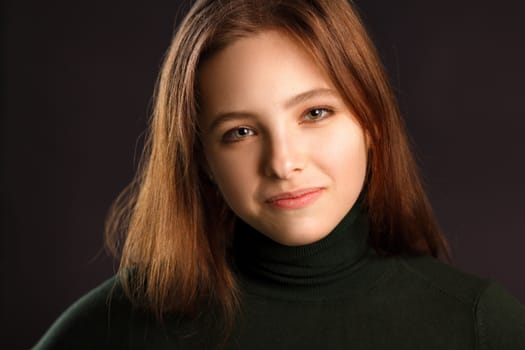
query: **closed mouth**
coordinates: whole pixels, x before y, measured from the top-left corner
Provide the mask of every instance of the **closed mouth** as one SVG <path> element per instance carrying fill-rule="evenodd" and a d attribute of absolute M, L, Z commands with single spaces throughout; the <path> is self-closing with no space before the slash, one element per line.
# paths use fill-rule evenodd
<path fill-rule="evenodd" d="M 319 187 L 310 188 L 302 189 L 294 191 L 280 193 L 267 199 L 266 202 L 276 207 L 284 209 L 293 209 L 302 208 L 307 206 L 314 202 L 322 193 L 325 188 Z"/>

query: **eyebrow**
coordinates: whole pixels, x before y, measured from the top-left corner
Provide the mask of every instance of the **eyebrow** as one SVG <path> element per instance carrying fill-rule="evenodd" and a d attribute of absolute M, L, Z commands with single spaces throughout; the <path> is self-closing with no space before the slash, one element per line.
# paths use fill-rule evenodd
<path fill-rule="evenodd" d="M 288 109 L 296 105 L 316 97 L 329 95 L 336 96 L 336 94 L 334 90 L 327 88 L 316 88 L 318 89 L 313 89 L 299 94 L 292 97 L 284 103 L 284 108 Z"/>
<path fill-rule="evenodd" d="M 319 96 L 338 96 L 333 89 L 325 88 L 316 88 L 298 94 L 285 101 L 283 105 L 285 109 L 289 109 L 299 104 Z M 216 116 L 213 120 L 208 129 L 209 131 L 213 131 L 216 128 L 221 124 L 228 121 L 239 119 L 251 119 L 255 117 L 248 112 L 236 111 L 221 113 Z"/>

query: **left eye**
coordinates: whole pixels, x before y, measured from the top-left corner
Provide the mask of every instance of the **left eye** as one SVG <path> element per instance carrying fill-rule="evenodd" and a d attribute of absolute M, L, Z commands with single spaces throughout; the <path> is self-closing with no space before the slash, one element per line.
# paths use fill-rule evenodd
<path fill-rule="evenodd" d="M 309 121 L 316 121 L 321 120 L 327 117 L 332 112 L 328 109 L 324 108 L 316 108 L 309 110 L 303 117 L 304 120 Z"/>

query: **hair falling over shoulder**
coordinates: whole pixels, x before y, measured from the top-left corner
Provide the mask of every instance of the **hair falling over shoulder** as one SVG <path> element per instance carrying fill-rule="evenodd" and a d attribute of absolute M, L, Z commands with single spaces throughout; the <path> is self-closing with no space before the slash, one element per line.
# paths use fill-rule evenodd
<path fill-rule="evenodd" d="M 107 243 L 112 251 L 121 254 L 120 269 L 121 282 L 131 300 L 149 310 L 160 319 L 169 312 L 191 317 L 212 305 L 218 307 L 228 326 L 232 324 L 238 303 L 237 286 L 229 265 L 228 248 L 231 239 L 234 217 L 208 179 L 202 167 L 202 154 L 199 141 L 197 72 L 201 63 L 237 39 L 268 29 L 281 31 L 303 45 L 331 80 L 367 134 L 369 149 L 366 201 L 370 224 L 370 242 L 378 252 L 387 255 L 404 254 L 448 257 L 447 245 L 437 226 L 418 174 L 395 98 L 377 54 L 352 3 L 344 0 L 198 0 L 178 27 L 165 58 L 156 87 L 154 107 L 142 160 L 135 179 L 114 203 L 107 220 Z"/>

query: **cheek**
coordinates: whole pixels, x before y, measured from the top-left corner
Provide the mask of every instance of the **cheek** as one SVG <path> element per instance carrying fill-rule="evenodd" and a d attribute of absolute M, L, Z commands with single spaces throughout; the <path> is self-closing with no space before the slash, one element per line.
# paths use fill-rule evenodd
<path fill-rule="evenodd" d="M 332 181 L 335 204 L 341 208 L 349 209 L 352 207 L 362 190 L 366 175 L 367 163 L 367 150 L 365 138 L 363 133 L 359 127 L 353 124 L 342 124 L 331 133 L 331 137 L 326 139 L 324 143 L 327 147 L 320 147 L 316 156 L 319 166 L 325 174 L 329 176 Z"/>
<path fill-rule="evenodd" d="M 352 122 L 345 122 L 332 130 L 323 140 L 318 141 L 319 147 L 313 148 L 316 153 L 316 157 L 326 170 L 336 176 L 346 176 L 350 181 L 350 177 L 358 181 L 363 177 L 366 172 L 367 160 L 367 149 L 365 137 L 359 126 Z"/>
<path fill-rule="evenodd" d="M 214 182 L 216 183 L 226 202 L 235 212 L 237 208 L 242 206 L 244 202 L 251 198 L 252 190 L 256 185 L 257 181 L 257 158 L 253 152 L 249 153 L 241 150 L 234 151 L 208 152 L 207 157 L 210 170 L 214 178 Z"/>
<path fill-rule="evenodd" d="M 360 132 L 353 134 L 353 137 L 347 137 L 344 146 L 339 153 L 340 157 L 331 160 L 332 164 L 338 164 L 332 168 L 332 174 L 335 181 L 336 202 L 343 208 L 350 210 L 354 205 L 359 195 L 362 191 L 366 176 L 367 162 L 367 153 L 365 140 Z"/>

